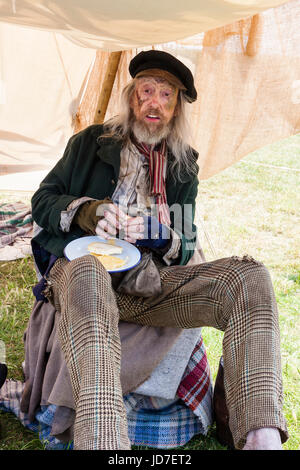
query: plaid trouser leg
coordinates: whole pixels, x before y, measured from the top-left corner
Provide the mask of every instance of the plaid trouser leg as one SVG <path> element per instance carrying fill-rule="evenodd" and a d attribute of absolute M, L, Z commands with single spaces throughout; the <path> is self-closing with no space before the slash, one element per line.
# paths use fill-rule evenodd
<path fill-rule="evenodd" d="M 283 396 L 280 357 L 280 344 L 277 306 L 270 276 L 264 265 L 248 257 L 241 258 L 233 257 L 193 266 L 174 266 L 161 269 L 162 293 L 154 298 L 146 299 L 116 293 L 121 320 L 156 326 L 172 326 L 188 328 L 211 326 L 224 331 L 223 348 L 225 393 L 230 419 L 229 423 L 236 448 L 243 448 L 247 434 L 250 430 L 263 427 L 275 427 L 280 430 L 283 443 L 288 438 L 287 430 L 282 411 L 282 400 Z"/>
<path fill-rule="evenodd" d="M 76 417 L 74 425 L 74 449 L 89 450 L 104 449 L 108 450 L 125 449 L 131 449 L 127 431 L 127 418 L 122 396 L 120 377 L 120 366 L 121 350 L 118 326 L 119 314 L 111 284 L 111 278 L 97 259 L 91 256 L 87 256 L 70 262 L 64 259 L 57 260 L 50 273 L 50 284 L 53 297 L 53 302 L 57 310 L 61 315 L 58 332 L 61 344 L 69 370 L 76 409 Z"/>

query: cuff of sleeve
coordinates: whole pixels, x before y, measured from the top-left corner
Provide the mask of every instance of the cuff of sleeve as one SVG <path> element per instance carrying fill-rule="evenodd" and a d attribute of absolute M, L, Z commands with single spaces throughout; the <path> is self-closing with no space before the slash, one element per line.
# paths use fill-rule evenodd
<path fill-rule="evenodd" d="M 64 232 L 69 232 L 72 222 L 77 211 L 81 205 L 88 201 L 96 200 L 96 199 L 88 197 L 80 197 L 82 198 L 75 199 L 69 204 L 66 210 L 62 211 L 61 212 L 60 225 L 60 229 Z"/>
<path fill-rule="evenodd" d="M 181 243 L 181 239 L 179 235 L 172 229 L 170 228 L 171 245 L 169 249 L 162 258 L 165 263 L 169 266 L 174 263 L 175 260 L 179 257 L 180 253 Z"/>

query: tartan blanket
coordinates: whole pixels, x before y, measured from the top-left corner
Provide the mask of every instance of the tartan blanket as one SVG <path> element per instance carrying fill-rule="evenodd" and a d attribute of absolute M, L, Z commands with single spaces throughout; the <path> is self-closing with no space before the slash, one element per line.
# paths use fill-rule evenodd
<path fill-rule="evenodd" d="M 4 203 L 0 204 L 0 260 L 7 261 L 25 257 L 32 254 L 31 245 L 31 239 L 33 231 L 33 221 L 30 207 L 21 202 L 17 202 L 15 203 Z"/>
<path fill-rule="evenodd" d="M 168 449 L 183 446 L 197 434 L 206 435 L 209 427 L 213 422 L 212 399 L 213 392 L 209 368 L 202 337 L 195 347 L 174 400 L 169 400 L 157 397 L 148 397 L 135 393 L 131 393 L 123 397 L 127 415 L 129 439 L 132 445 L 151 447 L 161 449 Z M 67 442 L 60 441 L 51 434 L 52 425 L 57 407 L 53 404 L 49 405 L 43 405 L 37 410 L 34 421 L 30 421 L 27 415 L 20 410 L 20 405 L 24 384 L 19 381 L 7 380 L 0 392 L 0 410 L 14 413 L 25 427 L 38 434 L 40 440 L 47 450 L 73 450 L 73 441 Z"/>

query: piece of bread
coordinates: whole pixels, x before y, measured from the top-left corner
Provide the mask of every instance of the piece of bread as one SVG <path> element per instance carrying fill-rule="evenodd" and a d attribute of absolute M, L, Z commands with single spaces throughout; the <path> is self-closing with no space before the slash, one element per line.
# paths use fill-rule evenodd
<path fill-rule="evenodd" d="M 106 255 L 121 254 L 123 250 L 123 248 L 119 246 L 108 243 L 102 242 L 93 242 L 89 244 L 87 248 L 89 252 L 94 254 L 101 255 Z"/>
<path fill-rule="evenodd" d="M 114 256 L 108 255 L 99 255 L 94 253 L 90 253 L 94 256 L 100 261 L 106 270 L 111 271 L 119 269 L 125 265 L 128 259 L 122 259 Z"/>

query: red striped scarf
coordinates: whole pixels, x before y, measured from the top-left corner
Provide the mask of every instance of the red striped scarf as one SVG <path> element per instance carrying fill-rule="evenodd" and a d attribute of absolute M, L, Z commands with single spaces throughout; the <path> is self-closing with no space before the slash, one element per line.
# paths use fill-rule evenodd
<path fill-rule="evenodd" d="M 134 142 L 138 150 L 144 155 L 145 155 L 149 162 L 150 184 L 151 186 L 150 195 L 155 197 L 155 202 L 156 200 L 158 218 L 159 222 L 170 227 L 170 214 L 169 207 L 167 203 L 165 179 L 164 176 L 167 163 L 166 152 L 167 146 L 165 140 L 163 140 L 159 149 L 155 151 L 153 146 L 149 146 L 143 143 Z"/>

